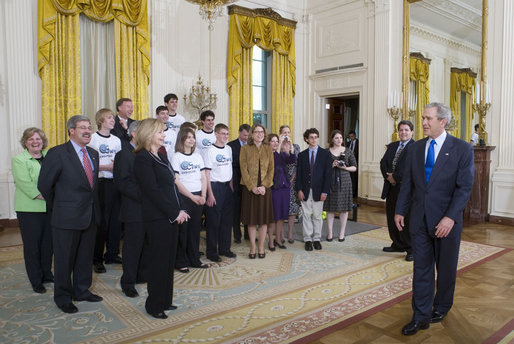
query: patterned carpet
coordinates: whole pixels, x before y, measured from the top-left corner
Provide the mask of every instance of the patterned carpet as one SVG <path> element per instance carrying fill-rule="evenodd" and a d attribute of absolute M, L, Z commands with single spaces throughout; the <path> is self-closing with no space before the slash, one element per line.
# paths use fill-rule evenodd
<path fill-rule="evenodd" d="M 179 306 L 178 310 L 170 312 L 167 320 L 153 319 L 144 312 L 146 285 L 137 285 L 141 297 L 134 299 L 125 298 L 118 285 L 122 266 L 107 265 L 108 274 L 94 275 L 93 291 L 105 298 L 101 303 L 78 302 L 79 313 L 69 315 L 60 312 L 53 303 L 51 287 L 44 296 L 32 292 L 24 271 L 21 247 L 9 247 L 0 250 L 0 343 L 116 343 L 120 342 L 173 343 L 288 343 L 302 338 L 385 304 L 410 292 L 412 263 L 406 262 L 403 254 L 384 254 L 380 248 L 390 243 L 386 228 L 382 228 L 349 236 L 345 242 L 323 242 L 323 251 L 305 252 L 300 241 L 286 249 L 268 252 L 265 259 L 248 260 L 248 242 L 232 246 L 238 259 L 225 259 L 220 263 L 212 263 L 211 269 L 194 269 L 188 274 L 176 273 L 174 303 Z M 504 249 L 492 246 L 462 242 L 459 270 L 502 253 Z"/>

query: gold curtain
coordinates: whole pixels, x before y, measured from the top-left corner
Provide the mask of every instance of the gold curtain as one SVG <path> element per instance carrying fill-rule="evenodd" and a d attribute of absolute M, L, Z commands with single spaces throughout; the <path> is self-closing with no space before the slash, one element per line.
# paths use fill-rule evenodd
<path fill-rule="evenodd" d="M 473 97 L 472 97 L 474 89 L 476 74 L 469 69 L 465 69 L 451 68 L 450 95 L 450 107 L 454 120 L 455 125 L 453 129 L 450 133 L 455 136 L 461 138 L 467 142 L 471 141 L 470 140 L 472 130 L 471 128 L 473 112 L 472 107 Z M 461 92 L 466 93 L 465 110 L 465 125 L 466 123 L 465 134 L 461 132 L 462 111 L 461 106 Z"/>
<path fill-rule="evenodd" d="M 236 137 L 240 125 L 244 123 L 253 124 L 252 77 L 252 48 L 256 43 L 262 50 L 273 51 L 272 74 L 272 132 L 278 131 L 280 125 L 287 124 L 292 128 L 293 106 L 293 100 L 295 93 L 296 71 L 294 37 L 294 21 L 287 21 L 268 9 L 262 10 L 250 10 L 234 5 L 229 7 L 230 20 L 227 61 L 227 90 L 229 94 L 229 125 L 231 137 Z"/>
<path fill-rule="evenodd" d="M 416 88 L 415 92 L 417 97 L 417 102 L 416 111 L 414 115 L 416 125 L 414 131 L 415 139 L 419 139 L 423 137 L 422 117 L 424 108 L 429 102 L 429 68 L 430 60 L 416 57 L 411 55 L 410 60 L 410 80 L 416 82 Z"/>
<path fill-rule="evenodd" d="M 38 0 L 38 68 L 42 83 L 42 128 L 48 135 L 50 147 L 66 141 L 66 121 L 72 116 L 81 113 L 80 31 L 79 16 L 82 12 L 92 20 L 106 22 L 114 19 L 116 32 L 116 69 L 117 97 L 133 98 L 135 118 L 140 118 L 148 114 L 148 87 L 150 71 L 150 63 L 147 6 L 147 0 Z"/>

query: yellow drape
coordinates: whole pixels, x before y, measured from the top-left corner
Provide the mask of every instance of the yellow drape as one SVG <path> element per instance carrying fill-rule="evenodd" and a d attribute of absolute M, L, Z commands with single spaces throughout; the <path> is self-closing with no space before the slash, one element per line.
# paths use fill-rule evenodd
<path fill-rule="evenodd" d="M 410 62 L 410 80 L 415 81 L 416 83 L 416 89 L 417 103 L 415 117 L 415 121 L 416 125 L 414 131 L 415 139 L 419 139 L 423 137 L 422 117 L 424 108 L 429 102 L 429 63 L 425 62 L 420 59 L 411 56 L 409 60 Z"/>
<path fill-rule="evenodd" d="M 115 19 L 116 41 L 116 68 L 117 98 L 126 97 L 133 99 L 135 119 L 148 115 L 148 87 L 150 71 L 150 47 L 148 31 L 147 0 L 38 0 L 38 64 L 39 74 L 42 80 L 42 126 L 48 137 L 50 146 L 65 142 L 67 135 L 65 125 L 67 120 L 72 116 L 81 113 L 80 33 L 79 14 L 83 13 L 93 20 L 105 22 Z"/>
<path fill-rule="evenodd" d="M 471 127 L 473 111 L 472 109 L 473 93 L 475 83 L 475 79 L 470 73 L 451 71 L 450 92 L 450 108 L 455 119 L 456 126 L 450 133 L 455 136 L 461 138 L 467 142 L 470 142 L 471 132 Z M 465 113 L 466 118 L 465 121 L 466 124 L 465 133 L 461 133 L 461 123 L 462 119 L 461 116 L 462 112 L 461 105 L 461 92 L 465 92 L 467 95 L 465 105 L 466 106 Z"/>
<path fill-rule="evenodd" d="M 293 108 L 293 100 L 295 93 L 296 71 L 294 37 L 294 28 L 280 24 L 273 19 L 257 16 L 253 17 L 234 13 L 230 15 L 230 23 L 227 62 L 227 90 L 229 94 L 229 124 L 231 137 L 237 136 L 238 126 L 244 123 L 252 124 L 253 119 L 252 84 L 252 49 L 255 43 L 265 51 L 273 51 L 272 74 L 272 129 L 274 133 L 279 129 L 280 125 L 287 124 L 292 128 Z"/>

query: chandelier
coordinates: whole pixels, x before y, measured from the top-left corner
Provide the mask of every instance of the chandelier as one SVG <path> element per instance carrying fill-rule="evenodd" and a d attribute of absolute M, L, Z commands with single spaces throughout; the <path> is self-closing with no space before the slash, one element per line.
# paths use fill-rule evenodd
<path fill-rule="evenodd" d="M 184 101 L 187 105 L 188 102 L 193 108 L 197 109 L 199 115 L 206 109 L 216 108 L 217 96 L 215 93 L 211 93 L 211 88 L 204 85 L 202 78 L 199 76 L 195 84 L 191 87 L 189 95 L 184 95 Z"/>
<path fill-rule="evenodd" d="M 224 5 L 237 1 L 238 0 L 187 0 L 188 2 L 200 5 L 199 13 L 201 17 L 209 23 L 208 27 L 211 32 L 214 28 L 214 24 L 217 17 L 222 16 L 223 8 Z"/>

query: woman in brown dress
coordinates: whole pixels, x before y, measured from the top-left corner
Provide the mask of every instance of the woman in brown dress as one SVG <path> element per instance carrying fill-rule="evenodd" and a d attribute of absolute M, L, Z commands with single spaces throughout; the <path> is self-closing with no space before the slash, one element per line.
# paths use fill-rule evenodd
<path fill-rule="evenodd" d="M 271 147 L 263 141 L 266 136 L 266 129 L 260 124 L 256 124 L 252 127 L 248 144 L 243 146 L 240 153 L 241 183 L 246 188 L 242 188 L 242 203 L 241 220 L 243 224 L 247 225 L 251 244 L 251 250 L 249 254 L 250 259 L 256 258 L 256 236 L 257 226 L 259 226 L 259 245 L 258 254 L 259 258 L 265 258 L 264 244 L 267 232 L 267 224 L 274 222 L 272 198 L 271 187 L 273 183 L 274 169 L 274 162 L 273 153 Z"/>

